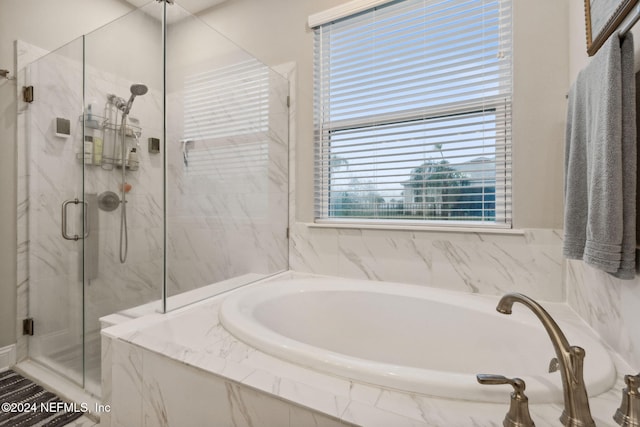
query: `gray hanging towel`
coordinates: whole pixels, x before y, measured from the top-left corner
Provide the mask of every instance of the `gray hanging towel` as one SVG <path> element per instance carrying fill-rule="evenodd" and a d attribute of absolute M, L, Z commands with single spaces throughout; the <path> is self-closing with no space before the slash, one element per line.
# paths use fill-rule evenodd
<path fill-rule="evenodd" d="M 586 263 L 622 279 L 633 279 L 635 275 L 636 223 L 636 178 L 637 164 L 635 98 L 634 53 L 632 34 L 628 32 L 621 44 L 618 34 L 612 35 L 587 66 L 579 74 L 570 91 L 567 120 L 565 158 L 565 189 L 564 240 L 563 253 L 567 258 L 582 259 Z"/>

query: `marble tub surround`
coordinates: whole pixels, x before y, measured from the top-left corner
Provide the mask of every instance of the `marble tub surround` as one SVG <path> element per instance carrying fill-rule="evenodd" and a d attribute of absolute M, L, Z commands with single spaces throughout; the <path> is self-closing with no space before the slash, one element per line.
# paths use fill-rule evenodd
<path fill-rule="evenodd" d="M 555 352 L 549 336 L 533 313 L 525 308 L 516 307 L 508 318 L 496 311 L 499 297 L 441 290 L 430 287 L 363 280 L 313 277 L 269 282 L 261 286 L 251 286 L 226 297 L 221 306 L 219 317 L 222 326 L 238 339 L 270 355 L 323 372 L 365 383 L 438 397 L 462 400 L 500 403 L 504 400 L 503 390 L 497 387 L 486 387 L 476 381 L 475 374 L 481 372 L 497 372 L 526 381 L 527 397 L 539 403 L 557 403 L 563 401 L 563 392 L 559 376 L 549 377 L 548 366 L 540 362 Z M 615 378 L 615 371 L 608 352 L 597 339 L 568 323 L 559 323 L 568 340 L 589 349 L 590 359 L 584 369 L 584 383 L 593 395 L 608 391 Z M 557 310 L 556 304 L 547 303 L 548 310 Z M 441 328 L 433 325 L 447 325 Z"/>
<path fill-rule="evenodd" d="M 634 281 L 616 279 L 608 274 L 593 268 L 580 261 L 567 260 L 566 280 L 568 293 L 567 298 L 568 304 L 618 353 L 634 367 L 633 372 L 640 372 L 640 314 L 640 277 L 636 276 Z"/>
<path fill-rule="evenodd" d="M 561 248 L 562 235 L 560 230 L 533 229 L 517 231 L 511 230 L 503 234 L 492 230 L 463 233 L 453 231 L 415 230 L 395 230 L 364 228 L 343 228 L 302 223 L 295 223 L 291 230 L 291 242 L 290 269 L 297 271 L 359 279 L 366 279 L 424 285 L 458 291 L 498 295 L 513 291 L 521 292 L 533 298 L 545 301 L 565 302 L 565 294 Z"/>
<path fill-rule="evenodd" d="M 302 411 L 306 416 L 323 417 L 324 422 L 317 425 L 343 425 L 347 423 L 365 426 L 500 426 L 508 407 L 510 388 L 505 386 L 503 403 L 484 403 L 443 399 L 377 387 L 325 374 L 280 360 L 248 346 L 228 333 L 219 323 L 218 311 L 225 294 L 164 315 L 154 314 L 117 325 L 103 330 L 105 355 L 103 360 L 111 366 L 103 369 L 103 386 L 109 393 L 113 406 L 110 425 L 164 425 L 162 420 L 181 420 L 180 425 L 190 425 L 189 420 L 207 421 L 234 419 L 237 425 L 250 425 L 257 417 L 274 420 L 285 411 Z M 618 375 L 615 386 L 607 392 L 591 398 L 591 410 L 598 426 L 616 426 L 611 417 L 620 404 L 621 391 L 624 386 L 622 375 L 634 371 L 615 353 L 613 357 Z M 530 401 L 532 417 L 538 426 L 555 426 L 562 411 L 562 404 L 540 404 Z M 565 304 L 556 304 L 552 314 L 558 320 L 587 328 L 583 321 Z M 192 383 L 194 400 L 188 404 L 175 390 L 183 390 Z M 311 275 L 289 272 L 278 276 L 278 280 L 296 280 Z M 210 408 L 217 400 L 212 396 L 220 396 L 222 402 L 215 411 Z M 269 286 L 268 280 L 248 286 Z M 192 414 L 192 407 L 200 407 L 200 413 Z M 586 362 L 590 363 L 588 348 Z M 280 425 L 297 425 L 292 422 Z M 201 406 L 198 396 L 203 396 Z"/>

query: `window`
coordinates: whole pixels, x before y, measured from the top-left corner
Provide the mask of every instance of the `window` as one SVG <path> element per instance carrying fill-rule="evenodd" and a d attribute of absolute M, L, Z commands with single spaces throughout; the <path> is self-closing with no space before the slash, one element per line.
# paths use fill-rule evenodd
<path fill-rule="evenodd" d="M 457 222 L 511 226 L 511 3 L 506 0 L 404 0 L 390 3 L 315 27 L 315 195 L 317 220 L 395 220 L 453 224 Z"/>
<path fill-rule="evenodd" d="M 269 114 L 269 74 L 267 66 L 254 59 L 250 59 L 242 62 L 224 66 L 189 76 L 184 81 L 184 139 L 192 140 L 235 136 L 267 131 Z"/>
<path fill-rule="evenodd" d="M 180 148 L 183 156 L 183 171 L 191 175 L 216 176 L 218 182 L 224 184 L 226 190 L 240 192 L 247 190 L 242 187 L 246 177 L 266 175 L 267 171 L 269 143 L 268 137 L 269 123 L 269 71 L 267 66 L 252 58 L 238 63 L 231 64 L 188 76 L 184 83 L 184 133 Z"/>

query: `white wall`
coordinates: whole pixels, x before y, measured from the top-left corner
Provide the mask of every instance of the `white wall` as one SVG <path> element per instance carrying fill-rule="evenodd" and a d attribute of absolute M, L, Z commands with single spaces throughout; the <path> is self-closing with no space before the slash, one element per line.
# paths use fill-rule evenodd
<path fill-rule="evenodd" d="M 567 39 L 568 35 L 567 22 L 569 0 L 515 1 L 514 6 L 514 49 L 513 167 L 514 228 L 562 228 L 564 134 L 566 115 L 566 95 L 568 87 Z"/>

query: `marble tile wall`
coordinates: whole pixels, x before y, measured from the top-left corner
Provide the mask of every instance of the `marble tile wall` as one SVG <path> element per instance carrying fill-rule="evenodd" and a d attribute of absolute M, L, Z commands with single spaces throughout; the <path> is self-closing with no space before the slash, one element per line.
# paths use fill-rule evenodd
<path fill-rule="evenodd" d="M 468 292 L 475 292 L 498 295 L 513 291 L 521 292 L 541 301 L 566 302 L 626 361 L 640 371 L 640 328 L 636 327 L 640 322 L 640 278 L 630 281 L 620 280 L 585 265 L 581 261 L 565 260 L 561 255 L 562 234 L 561 230 L 525 229 L 521 235 L 494 234 L 334 228 L 297 223 L 292 226 L 291 243 L 291 268 L 296 271 L 365 279 L 402 282 Z"/>
<path fill-rule="evenodd" d="M 292 228 L 291 241 L 291 268 L 297 271 L 366 279 L 403 282 L 462 291 L 500 295 L 514 290 L 543 301 L 566 302 L 628 363 L 640 370 L 640 318 L 640 278 L 630 281 L 619 280 L 574 260 L 565 260 L 561 255 L 562 230 L 525 229 L 522 234 L 510 235 L 471 233 L 420 232 L 416 231 L 324 228 L 297 222 Z"/>
<path fill-rule="evenodd" d="M 363 279 L 400 282 L 444 288 L 454 290 L 498 295 L 511 291 L 521 292 L 544 301 L 564 301 L 565 293 L 563 282 L 563 261 L 560 248 L 561 234 L 554 230 L 525 230 L 520 233 L 508 234 L 496 234 L 477 232 L 458 233 L 454 232 L 334 228 L 297 223 L 292 227 L 291 240 L 291 268 L 296 271 Z"/>
<path fill-rule="evenodd" d="M 347 426 L 351 424 L 303 407 L 292 404 L 269 394 L 219 376 L 212 375 L 154 352 L 114 339 L 103 337 L 107 342 L 103 346 L 110 354 L 103 359 L 110 361 L 110 368 L 104 367 L 109 392 L 105 401 L 113 409 L 107 414 L 101 414 L 101 426 L 122 427 L 134 425 L 148 427 L 174 425 L 198 427 L 211 424 L 241 426 L 268 425 L 290 427 L 306 425 L 329 427 Z"/>
<path fill-rule="evenodd" d="M 636 275 L 636 280 L 619 280 L 603 272 L 586 265 L 582 261 L 570 260 L 567 263 L 566 279 L 568 292 L 567 301 L 586 322 L 617 352 L 637 371 L 640 371 L 640 311 L 640 279 Z"/>

